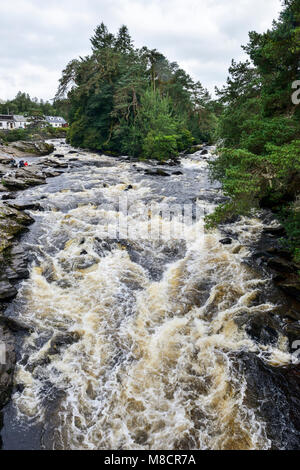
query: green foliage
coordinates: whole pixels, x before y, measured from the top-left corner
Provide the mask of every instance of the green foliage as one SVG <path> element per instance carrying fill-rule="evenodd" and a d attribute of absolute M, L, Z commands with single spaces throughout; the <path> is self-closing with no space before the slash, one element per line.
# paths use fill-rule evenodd
<path fill-rule="evenodd" d="M 289 0 L 284 2 L 285 6 L 277 22 L 273 22 L 273 28 L 262 35 L 251 31 L 249 44 L 244 48 L 253 62 L 237 63 L 233 61 L 229 70 L 230 74 L 225 87 L 217 91 L 220 103 L 224 105 L 217 128 L 217 135 L 225 148 L 219 149 L 219 158 L 211 164 L 212 177 L 221 181 L 226 195 L 230 197 L 231 202 L 218 208 L 215 213 L 207 218 L 207 226 L 212 227 L 235 214 L 249 214 L 253 208 L 262 207 L 270 208 L 279 214 L 287 230 L 289 246 L 293 249 L 298 260 L 300 249 L 300 225 L 299 212 L 294 203 L 300 193 L 300 109 L 292 101 L 292 83 L 299 79 L 300 49 L 299 45 L 300 11 L 300 0 Z"/>
<path fill-rule="evenodd" d="M 286 240 L 284 240 L 285 244 L 292 250 L 294 254 L 294 258 L 295 262 L 300 264 L 300 208 L 299 203 L 294 203 L 289 206 L 283 209 L 280 214 L 280 218 L 284 227 L 285 227 L 288 236 Z"/>
<path fill-rule="evenodd" d="M 27 94 L 20 91 L 13 100 L 10 100 L 5 103 L 4 104 L 0 103 L 0 114 L 12 114 L 29 116 L 36 115 L 44 116 L 45 115 L 62 116 L 66 118 L 68 114 L 68 102 L 65 100 L 56 100 L 52 105 L 49 101 L 39 100 L 36 98 L 32 98 Z"/>
<path fill-rule="evenodd" d="M 166 159 L 175 156 L 193 143 L 193 139 L 200 140 L 212 140 L 216 126 L 217 119 L 213 109 L 213 103 L 208 93 L 199 82 L 195 83 L 176 63 L 170 63 L 158 50 L 150 50 L 146 47 L 135 49 L 126 26 L 122 26 L 116 36 L 110 33 L 102 22 L 96 29 L 91 41 L 92 47 L 92 55 L 71 61 L 63 72 L 56 100 L 63 100 L 67 95 L 70 104 L 69 117 L 70 124 L 69 139 L 72 145 L 119 154 L 123 153 L 144 158 Z"/>
<path fill-rule="evenodd" d="M 67 136 L 67 128 L 54 128 L 50 126 L 47 127 L 42 129 L 37 129 L 28 127 L 25 129 L 16 129 L 8 131 L 0 131 L 0 141 L 7 143 L 19 141 L 27 141 L 39 139 L 64 138 Z"/>
<path fill-rule="evenodd" d="M 16 130 L 4 131 L 0 131 L 0 140 L 4 142 L 12 142 L 22 140 L 26 140 L 29 134 L 29 132 L 25 129 L 14 129 Z"/>

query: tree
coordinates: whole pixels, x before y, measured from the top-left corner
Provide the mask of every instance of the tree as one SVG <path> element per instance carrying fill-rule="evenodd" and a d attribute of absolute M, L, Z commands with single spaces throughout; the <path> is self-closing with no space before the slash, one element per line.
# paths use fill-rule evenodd
<path fill-rule="evenodd" d="M 148 158 L 163 158 L 175 155 L 193 140 L 190 129 L 198 139 L 205 135 L 207 139 L 211 134 L 210 117 L 214 112 L 209 108 L 210 98 L 206 91 L 174 63 L 170 64 L 166 57 L 156 50 L 150 50 L 146 47 L 135 49 L 127 27 L 122 25 L 115 39 L 102 22 L 96 29 L 91 41 L 92 45 L 92 55 L 72 60 L 63 71 L 55 101 L 56 103 L 67 98 L 69 102 L 70 142 L 75 145 L 118 154 L 125 152 Z M 202 103 L 200 120 L 200 89 Z M 199 131 L 201 125 L 205 132 Z M 159 134 L 159 139 L 154 133 Z"/>
<path fill-rule="evenodd" d="M 220 157 L 211 164 L 212 176 L 222 182 L 225 193 L 232 199 L 229 203 L 219 208 L 208 220 L 209 226 L 223 221 L 234 214 L 248 214 L 253 208 L 268 207 L 275 211 L 286 226 L 290 245 L 299 259 L 300 247 L 300 220 L 295 203 L 300 192 L 300 107 L 295 105 L 291 98 L 293 81 L 300 78 L 300 0 L 286 0 L 278 21 L 274 21 L 271 29 L 261 35 L 255 32 L 249 32 L 249 42 L 244 48 L 251 60 L 243 63 L 232 62 L 226 87 L 217 91 L 220 103 L 224 106 L 220 119 L 217 131 L 223 146 L 219 148 Z"/>
<path fill-rule="evenodd" d="M 133 51 L 133 45 L 131 37 L 128 30 L 127 26 L 123 25 L 122 25 L 119 30 L 118 34 L 115 41 L 115 49 L 119 52 L 123 54 L 128 54 Z"/>
<path fill-rule="evenodd" d="M 101 50 L 109 47 L 113 47 L 115 44 L 115 38 L 113 34 L 109 33 L 107 28 L 104 24 L 103 21 L 95 30 L 94 35 L 91 39 L 92 48 L 93 52 L 97 52 Z"/>

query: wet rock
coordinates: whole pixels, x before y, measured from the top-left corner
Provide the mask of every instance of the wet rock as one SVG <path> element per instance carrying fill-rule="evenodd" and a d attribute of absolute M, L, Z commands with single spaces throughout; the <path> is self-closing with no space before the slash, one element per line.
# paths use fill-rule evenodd
<path fill-rule="evenodd" d="M 163 163 L 166 165 L 171 166 L 176 166 L 180 165 L 180 160 L 178 159 L 173 158 L 175 159 L 170 159 Z"/>
<path fill-rule="evenodd" d="M 278 331 L 273 327 L 268 325 L 268 321 L 270 324 L 270 319 L 268 315 L 267 316 L 263 315 L 258 315 L 255 319 L 251 319 L 246 327 L 246 331 L 249 336 L 254 340 L 261 344 L 267 345 L 271 344 L 275 345 L 278 339 Z"/>
<path fill-rule="evenodd" d="M 30 142 L 26 141 L 19 141 L 11 144 L 10 145 L 11 148 L 18 151 L 18 153 L 25 154 L 31 154 L 35 155 L 40 156 L 48 155 L 54 151 L 54 146 L 43 141 Z"/>
<path fill-rule="evenodd" d="M 278 256 L 287 260 L 292 261 L 292 253 L 289 251 L 282 248 L 276 247 L 272 246 L 274 247 L 267 248 L 266 251 L 267 254 L 273 256 Z"/>
<path fill-rule="evenodd" d="M 128 191 L 133 189 L 133 186 L 132 185 L 128 185 L 126 189 L 123 191 Z"/>
<path fill-rule="evenodd" d="M 200 154 L 201 155 L 207 155 L 208 154 L 208 150 L 205 149 L 201 151 Z"/>
<path fill-rule="evenodd" d="M 173 176 L 178 176 L 183 175 L 183 172 L 178 170 L 178 171 L 173 172 L 172 175 Z"/>
<path fill-rule="evenodd" d="M 11 281 L 23 279 L 28 279 L 29 277 L 29 271 L 27 268 L 28 260 L 27 256 L 23 253 L 24 254 L 16 255 L 10 255 L 9 262 L 9 266 L 6 268 L 5 273 L 8 279 Z"/>
<path fill-rule="evenodd" d="M 170 174 L 163 170 L 158 168 L 159 169 L 146 169 L 144 170 L 145 174 L 152 176 L 159 176 L 166 177 L 171 176 Z"/>
<path fill-rule="evenodd" d="M 300 302 L 300 282 L 297 280 L 288 280 L 284 281 L 285 280 L 282 281 L 277 283 L 277 286 L 285 293 L 289 296 L 290 296 L 296 299 Z"/>
<path fill-rule="evenodd" d="M 63 173 L 60 171 L 54 171 L 44 170 L 43 172 L 46 177 L 49 178 L 60 176 Z"/>
<path fill-rule="evenodd" d="M 55 168 L 56 169 L 64 169 L 68 168 L 68 163 L 66 162 L 61 162 L 60 160 L 52 158 L 46 158 L 36 164 L 40 166 Z"/>
<path fill-rule="evenodd" d="M 31 332 L 34 331 L 22 322 L 18 320 L 11 318 L 6 317 L 4 316 L 0 316 L 0 326 L 4 326 L 9 330 L 14 333 L 23 332 Z"/>
<path fill-rule="evenodd" d="M 92 256 L 88 255 L 85 255 L 80 258 L 75 260 L 73 265 L 75 269 L 80 270 L 84 270 L 90 268 L 99 262 L 100 261 L 96 258 Z"/>
<path fill-rule="evenodd" d="M 228 238 L 225 238 L 221 240 L 220 241 L 221 244 L 226 245 L 231 245 L 233 241 L 231 238 L 227 237 Z"/>
<path fill-rule="evenodd" d="M 72 283 L 68 280 L 66 279 L 62 279 L 56 282 L 56 283 L 59 287 L 63 289 L 67 289 L 72 287 Z"/>
<path fill-rule="evenodd" d="M 284 331 L 288 337 L 289 337 L 290 341 L 300 339 L 300 323 L 298 322 L 296 323 L 290 323 L 284 326 Z"/>
<path fill-rule="evenodd" d="M 90 268 L 99 262 L 100 261 L 96 258 L 92 256 L 88 255 L 85 255 L 81 256 L 75 257 L 71 259 L 63 260 L 61 263 L 61 265 L 66 272 L 71 272 L 75 270 L 81 271 Z"/>
<path fill-rule="evenodd" d="M 194 153 L 198 152 L 203 149 L 203 144 L 198 144 L 200 145 L 195 145 L 191 147 L 182 153 L 182 155 L 190 154 L 194 154 Z"/>
<path fill-rule="evenodd" d="M 0 301 L 8 300 L 13 298 L 17 295 L 17 291 L 8 281 L 4 280 L 3 280 L 1 281 L 0 282 Z"/>
<path fill-rule="evenodd" d="M 12 159 L 13 158 L 6 156 L 8 157 L 0 155 L 0 165 L 9 165 Z"/>
<path fill-rule="evenodd" d="M 135 436 L 135 442 L 139 445 L 145 445 L 147 443 L 149 436 L 147 432 L 143 430 L 138 430 Z"/>
<path fill-rule="evenodd" d="M 268 260 L 267 261 L 268 266 L 272 269 L 273 269 L 282 273 L 291 273 L 295 272 L 295 266 L 291 263 L 282 258 L 278 257 L 273 257 Z"/>
<path fill-rule="evenodd" d="M 12 392 L 13 384 L 13 375 L 15 363 L 15 353 L 13 343 L 13 338 L 11 334 L 4 328 L 0 327 L 0 343 L 5 344 L 5 364 L 0 364 L 0 410 L 7 404 L 10 398 Z M 1 428 L 1 415 L 0 417 L 0 430 Z"/>
<path fill-rule="evenodd" d="M 16 198 L 16 195 L 14 194 L 6 194 L 4 195 L 3 195 L 1 199 L 4 201 L 6 201 L 11 200 Z"/>
<path fill-rule="evenodd" d="M 32 186 L 42 185 L 46 183 L 46 179 L 44 175 L 37 169 L 33 168 L 21 168 L 23 169 L 18 169 L 3 177 L 2 181 L 6 188 L 10 190 L 19 190 L 26 189 Z"/>
<path fill-rule="evenodd" d="M 3 204 L 2 206 L 0 202 L 0 253 L 5 249 L 10 246 L 11 246 L 13 238 L 20 233 L 29 225 L 34 221 L 30 216 L 19 211 L 12 207 L 7 204 Z"/>
<path fill-rule="evenodd" d="M 25 388 L 26 388 L 24 384 L 16 384 L 14 389 L 15 391 L 16 392 L 22 394 L 24 392 Z"/>
<path fill-rule="evenodd" d="M 62 348 L 73 344 L 78 342 L 80 338 L 80 335 L 76 332 L 72 332 L 70 333 L 64 333 L 56 335 L 51 341 L 50 346 L 48 353 L 50 356 L 53 355 L 59 354 Z"/>
<path fill-rule="evenodd" d="M 65 155 L 63 154 L 54 154 L 54 157 L 57 158 L 65 158 Z"/>
<path fill-rule="evenodd" d="M 251 315 L 247 312 L 244 313 L 235 318 L 235 323 L 241 328 L 243 327 L 251 339 L 261 344 L 268 345 L 274 345 L 278 341 L 279 333 L 283 333 L 280 322 L 280 318 L 276 316 L 273 316 L 268 313 L 258 311 L 256 314 L 251 313 Z"/>
<path fill-rule="evenodd" d="M 242 351 L 234 354 L 236 367 L 239 372 L 247 381 L 247 386 L 245 400 L 245 404 L 249 407 L 256 410 L 256 412 L 266 423 L 266 429 L 267 435 L 272 443 L 272 450 L 298 450 L 300 447 L 300 413 L 299 415 L 300 403 L 299 393 L 300 385 L 300 366 L 284 367 L 273 367 L 265 363 L 257 356 L 253 353 Z"/>
<path fill-rule="evenodd" d="M 4 185 L 0 183 L 0 193 L 2 193 L 7 192 L 8 188 L 4 186 Z M 3 197 L 2 198 L 3 200 Z"/>
<path fill-rule="evenodd" d="M 30 210 L 38 211 L 43 209 L 39 203 L 35 202 L 29 202 L 25 203 L 15 202 L 17 203 L 12 203 L 11 202 L 10 207 L 14 207 L 16 209 L 21 211 Z"/>
<path fill-rule="evenodd" d="M 280 226 L 276 227 L 267 227 L 263 229 L 263 234 L 266 234 L 278 237 L 281 237 L 286 235 L 286 232 L 284 228 Z"/>

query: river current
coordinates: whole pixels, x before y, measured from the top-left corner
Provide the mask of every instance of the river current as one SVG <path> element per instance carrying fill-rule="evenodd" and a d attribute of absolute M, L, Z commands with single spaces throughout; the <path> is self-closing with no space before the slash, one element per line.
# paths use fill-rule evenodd
<path fill-rule="evenodd" d="M 276 306 L 272 302 L 258 300 L 259 294 L 270 281 L 244 264 L 251 242 L 260 235 L 262 224 L 257 218 L 244 218 L 231 225 L 235 235 L 232 245 L 222 245 L 220 231 L 205 232 L 203 218 L 223 199 L 219 185 L 209 182 L 208 165 L 212 149 L 204 156 L 198 153 L 184 157 L 179 166 L 163 169 L 172 176 L 148 174 L 157 169 L 156 165 L 109 157 L 82 151 L 78 154 L 66 144 L 55 140 L 56 153 L 64 155 L 70 166 L 64 174 L 49 180 L 46 185 L 27 190 L 17 197 L 23 201 L 38 200 L 43 210 L 29 212 L 36 221 L 20 241 L 31 258 L 29 279 L 23 281 L 17 297 L 6 312 L 27 326 L 30 332 L 20 338 L 17 345 L 18 359 L 12 403 L 6 408 L 3 438 L 4 448 L 95 449 L 270 449 L 272 444 L 263 415 L 248 399 L 249 385 L 242 369 L 238 366 L 239 354 L 254 354 L 267 365 L 281 366 L 292 362 L 286 339 L 280 335 L 274 344 L 261 344 L 250 337 L 238 319 L 243 315 L 272 312 Z M 172 213 L 172 206 L 191 206 L 192 218 L 184 219 L 178 210 Z M 149 224 L 156 223 L 162 235 L 149 238 Z M 125 233 L 114 232 L 121 220 L 122 227 L 130 219 L 130 230 Z M 165 215 L 162 209 L 168 204 L 172 214 Z M 124 212 L 123 201 L 130 209 L 129 216 Z"/>

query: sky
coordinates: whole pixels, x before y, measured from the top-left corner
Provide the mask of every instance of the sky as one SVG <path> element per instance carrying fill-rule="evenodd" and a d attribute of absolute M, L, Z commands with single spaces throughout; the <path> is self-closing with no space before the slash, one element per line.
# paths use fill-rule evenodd
<path fill-rule="evenodd" d="M 262 32 L 269 28 L 281 9 L 281 0 L 46 0 L 0 0 L 0 100 L 12 99 L 19 90 L 24 91 L 32 96 L 49 100 L 54 97 L 62 71 L 68 62 L 74 58 L 90 54 L 90 39 L 96 26 L 103 21 L 114 34 L 122 24 L 126 24 L 137 47 L 155 48 L 167 56 L 171 62 L 175 61 L 195 79 L 199 80 L 212 93 L 215 86 L 222 86 L 226 81 L 228 68 L 233 58 L 240 60 L 245 57 L 240 45 L 247 43 L 248 31 L 254 30 Z"/>

